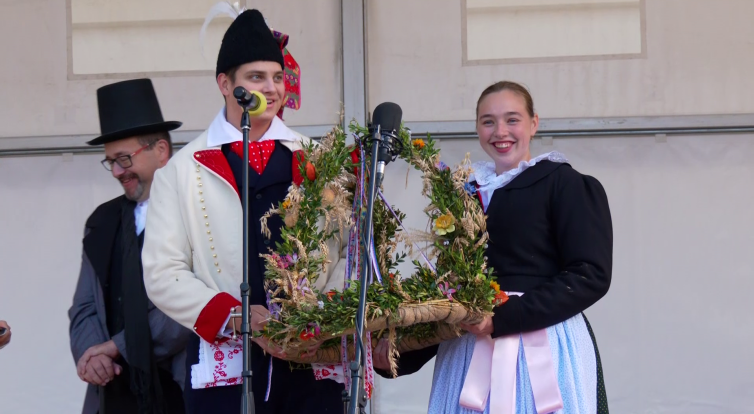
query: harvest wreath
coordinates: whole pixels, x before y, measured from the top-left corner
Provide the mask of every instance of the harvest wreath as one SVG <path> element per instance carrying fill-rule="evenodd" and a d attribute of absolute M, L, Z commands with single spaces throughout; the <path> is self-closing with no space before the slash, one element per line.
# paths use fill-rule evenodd
<path fill-rule="evenodd" d="M 398 156 L 423 174 L 423 195 L 429 198 L 429 205 L 424 210 L 432 224 L 432 232 L 408 231 L 400 224 L 405 215 L 387 203 L 382 195 L 374 203 L 373 243 L 366 243 L 360 238 L 366 207 L 365 199 L 369 157 L 358 143 L 370 131 L 352 122 L 349 128 L 355 136 L 356 145 L 346 146 L 346 133 L 337 126 L 317 144 L 311 142 L 294 155 L 294 162 L 299 164 L 300 176 L 296 177 L 284 201 L 262 218 L 262 228 L 269 237 L 266 220 L 275 215 L 281 215 L 285 224 L 281 230 L 282 242 L 277 243 L 273 253 L 265 254 L 268 307 L 271 317 L 262 334 L 279 345 L 292 361 L 304 363 L 340 363 L 353 356 L 353 335 L 359 299 L 359 284 L 363 282 L 358 273 L 365 249 L 375 259 L 374 278 L 368 286 L 365 330 L 372 342 L 386 336 L 391 344 L 391 362 L 399 352 L 426 347 L 460 335 L 459 323 L 477 323 L 508 299 L 486 267 L 484 252 L 488 238 L 483 210 L 475 195 L 475 188 L 467 182 L 471 171 L 468 157 L 453 171 L 439 160 L 439 153 L 432 138 L 412 140 L 409 130 L 402 128 L 397 134 L 404 147 Z M 313 287 L 320 272 L 325 269 L 328 253 L 327 241 L 335 237 L 347 243 L 346 280 L 343 290 L 319 291 Z M 407 256 L 406 252 L 396 253 L 399 241 L 409 247 L 408 255 L 412 255 L 417 242 L 427 243 L 427 247 L 418 249 L 425 262 L 414 260 L 415 272 L 410 278 L 401 279 L 397 267 Z M 318 343 L 317 353 L 306 352 Z"/>

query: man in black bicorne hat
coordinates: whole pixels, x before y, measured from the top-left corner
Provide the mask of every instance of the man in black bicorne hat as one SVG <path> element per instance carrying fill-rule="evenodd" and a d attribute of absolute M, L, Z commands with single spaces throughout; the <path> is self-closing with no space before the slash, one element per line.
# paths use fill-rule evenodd
<path fill-rule="evenodd" d="M 69 311 L 71 348 L 79 377 L 89 384 L 81 414 L 180 414 L 185 413 L 181 388 L 186 345 L 190 332 L 166 316 L 149 301 L 143 283 L 141 254 L 150 188 L 155 171 L 167 163 L 173 151 L 169 132 L 179 127 L 181 122 L 164 122 L 151 79 L 138 79 L 120 82 L 102 87 L 97 91 L 101 136 L 87 143 L 91 145 L 104 145 L 105 157 L 101 164 L 122 184 L 124 194 L 99 206 L 87 220 L 84 233 L 82 265 L 72 305 Z"/>
<path fill-rule="evenodd" d="M 273 215 L 267 222 L 270 238 L 262 232 L 260 218 L 271 208 L 284 200 L 291 186 L 301 184 L 300 151 L 310 139 L 288 128 L 281 118 L 283 106 L 298 109 L 299 68 L 285 47 L 289 37 L 271 29 L 259 11 L 249 10 L 232 15 L 235 19 L 224 36 L 217 61 L 216 82 L 226 102 L 207 130 L 176 154 L 166 167 L 156 173 L 143 256 L 145 285 L 151 301 L 169 316 L 194 331 L 187 347 L 185 397 L 187 413 L 238 413 L 242 400 L 240 345 L 231 333 L 240 329 L 240 318 L 230 318 L 231 312 L 240 312 L 243 252 L 241 187 L 244 168 L 249 173 L 249 275 L 252 330 L 260 332 L 270 315 L 266 307 L 265 266 L 260 254 L 267 253 L 281 240 L 282 218 Z M 341 413 L 343 385 L 329 379 L 317 380 L 311 365 L 292 366 L 281 353 L 259 336 L 251 346 L 252 385 L 256 414 L 302 414 Z M 267 111 L 250 119 L 249 166 L 243 163 L 242 109 L 232 94 L 237 86 L 263 94 L 267 101 Z M 328 268 L 312 287 L 325 291 L 332 286 L 342 288 L 345 260 L 341 260 L 343 249 L 338 241 L 329 245 Z"/>

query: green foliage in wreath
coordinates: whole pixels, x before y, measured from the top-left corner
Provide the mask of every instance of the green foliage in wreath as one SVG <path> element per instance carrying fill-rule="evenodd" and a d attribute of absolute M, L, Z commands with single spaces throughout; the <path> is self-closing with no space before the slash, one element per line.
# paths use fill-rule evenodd
<path fill-rule="evenodd" d="M 424 340 L 433 336 L 442 321 L 403 326 L 397 319 L 403 306 L 446 301 L 461 305 L 474 315 L 489 314 L 493 307 L 506 299 L 486 265 L 484 252 L 488 238 L 484 213 L 468 181 L 471 171 L 468 157 L 453 170 L 441 162 L 436 143 L 429 135 L 424 139 L 412 139 L 409 131 L 402 127 L 398 135 L 404 146 L 399 157 L 422 173 L 423 195 L 429 200 L 425 211 L 431 225 L 431 231 L 405 231 L 380 198 L 375 200 L 373 225 L 377 260 L 383 283 L 376 281 L 368 286 L 366 321 L 387 318 L 388 332 L 377 332 L 377 336 L 388 334 L 393 342 L 409 338 Z M 281 230 L 282 242 L 277 243 L 273 253 L 262 255 L 266 261 L 266 287 L 268 291 L 268 306 L 272 316 L 262 334 L 290 351 L 303 351 L 312 343 L 323 342 L 321 348 L 340 346 L 340 335 L 353 333 L 358 305 L 360 280 L 352 280 L 348 288 L 323 291 L 316 286 L 319 275 L 327 270 L 328 255 L 346 244 L 354 221 L 353 207 L 360 165 L 355 147 L 346 145 L 346 133 L 338 126 L 318 143 L 310 143 L 294 155 L 299 158 L 303 183 L 291 187 L 285 200 L 262 217 L 262 225 L 268 235 L 267 219 L 273 215 L 281 215 L 285 224 Z M 434 270 L 425 263 L 413 259 L 415 271 L 410 277 L 402 278 L 396 267 L 413 254 L 415 245 L 424 245 L 423 252 L 434 264 Z M 349 127 L 350 131 L 361 138 L 370 132 L 353 122 Z M 392 205 L 393 210 L 402 222 L 406 216 Z M 400 243 L 408 247 L 408 252 L 397 251 Z M 355 275 L 361 270 L 354 268 L 351 272 Z M 365 214 L 365 204 L 358 213 Z"/>

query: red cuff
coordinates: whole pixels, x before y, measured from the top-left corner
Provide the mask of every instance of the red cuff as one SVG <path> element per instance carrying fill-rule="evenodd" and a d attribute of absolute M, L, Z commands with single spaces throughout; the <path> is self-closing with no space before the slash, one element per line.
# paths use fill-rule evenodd
<path fill-rule="evenodd" d="M 214 342 L 223 325 L 232 309 L 242 304 L 230 294 L 222 292 L 213 297 L 203 309 L 200 314 L 195 324 L 194 329 L 199 336 L 206 341 L 210 342 Z"/>

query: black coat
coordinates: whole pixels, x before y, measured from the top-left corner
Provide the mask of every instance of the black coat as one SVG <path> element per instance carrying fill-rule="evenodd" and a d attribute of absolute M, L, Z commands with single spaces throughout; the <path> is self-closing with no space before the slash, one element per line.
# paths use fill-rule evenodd
<path fill-rule="evenodd" d="M 136 396 L 130 392 L 128 368 L 128 354 L 123 328 L 123 307 L 129 304 L 116 301 L 121 295 L 121 268 L 122 248 L 120 242 L 121 212 L 125 196 L 120 196 L 97 207 L 86 222 L 80 274 L 69 315 L 70 323 L 69 328 L 71 351 L 76 364 L 87 349 L 112 339 L 122 355 L 117 362 L 123 366 L 124 372 L 105 387 L 88 386 L 82 413 L 91 414 L 98 412 L 101 403 L 105 403 L 108 412 L 118 412 L 112 405 L 128 413 L 136 403 Z M 181 391 L 179 385 L 183 377 L 185 354 L 183 353 L 191 332 L 169 318 L 150 302 L 148 314 L 153 346 L 152 351 L 159 366 L 164 397 L 174 412 L 182 412 Z M 126 275 L 127 278 L 138 277 L 142 275 Z"/>
<path fill-rule="evenodd" d="M 494 309 L 493 323 L 494 327 L 493 337 L 542 329 L 564 321 L 584 311 L 607 293 L 611 282 L 613 254 L 613 239 L 611 215 L 605 190 L 597 179 L 578 173 L 569 164 L 541 161 L 520 174 L 505 186 L 495 191 L 486 212 L 489 237 L 487 256 L 503 291 L 526 293 L 522 296 L 511 296 L 507 302 Z M 399 375 L 406 375 L 417 371 L 436 354 L 438 345 L 424 349 L 402 354 L 399 363 Z"/>

